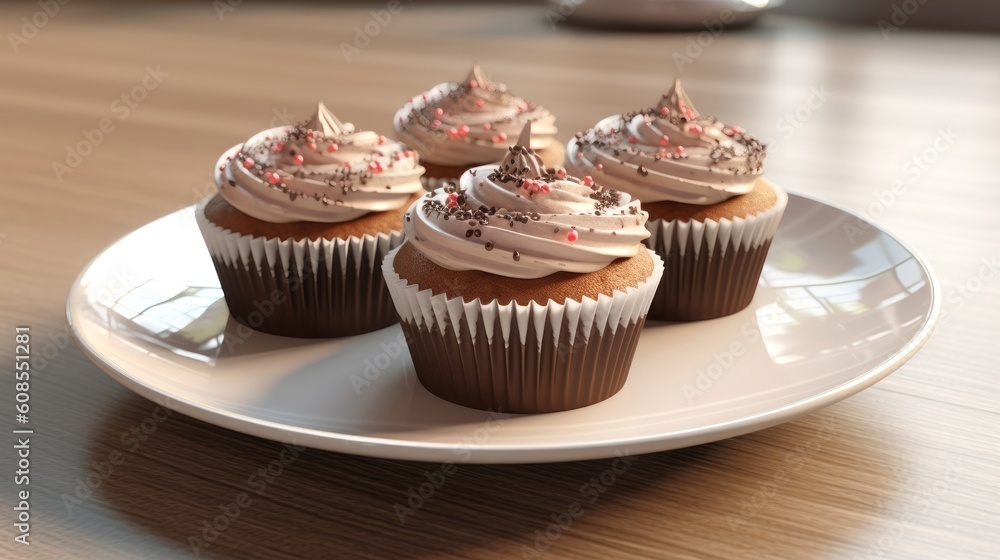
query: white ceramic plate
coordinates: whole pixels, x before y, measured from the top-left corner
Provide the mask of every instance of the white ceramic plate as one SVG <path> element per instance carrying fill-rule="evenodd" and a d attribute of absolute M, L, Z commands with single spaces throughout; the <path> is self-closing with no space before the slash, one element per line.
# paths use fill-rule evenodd
<path fill-rule="evenodd" d="M 706 31 L 717 34 L 734 26 L 745 25 L 752 22 L 768 11 L 784 4 L 784 0 L 547 0 L 546 20 L 554 24 L 568 20 L 591 26 L 599 27 Z"/>
<path fill-rule="evenodd" d="M 293 339 L 258 333 L 229 320 L 215 273 L 189 208 L 157 220 L 113 244 L 86 268 L 70 291 L 67 314 L 81 348 L 112 377 L 135 392 L 185 414 L 232 430 L 317 448 L 377 457 L 441 462 L 508 463 L 569 461 L 674 449 L 731 437 L 768 427 L 823 408 L 874 384 L 904 363 L 928 338 L 938 317 L 940 296 L 929 266 L 892 235 L 846 211 L 802 196 L 793 195 L 771 249 L 756 297 L 748 309 L 727 318 L 688 324 L 647 323 L 626 385 L 619 394 L 597 405 L 562 413 L 498 417 L 451 404 L 432 396 L 417 382 L 397 325 L 362 336 L 336 340 Z"/>

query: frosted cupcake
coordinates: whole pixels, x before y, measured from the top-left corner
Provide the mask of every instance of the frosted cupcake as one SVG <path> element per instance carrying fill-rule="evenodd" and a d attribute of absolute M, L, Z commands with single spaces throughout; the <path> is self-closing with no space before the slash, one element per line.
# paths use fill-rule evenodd
<path fill-rule="evenodd" d="M 231 316 L 255 329 L 274 334 L 302 337 L 333 337 L 369 332 L 395 323 L 397 318 L 379 268 L 385 254 L 402 242 L 401 220 L 408 206 L 424 192 L 419 179 L 423 172 L 416 154 L 398 143 L 371 131 L 356 131 L 351 124 L 341 122 L 320 102 L 315 117 L 303 124 L 266 130 L 223 153 L 216 167 L 215 177 L 218 193 L 199 202 L 195 215 L 219 276 Z"/>
<path fill-rule="evenodd" d="M 555 117 L 546 108 L 511 94 L 506 85 L 489 80 L 476 64 L 465 81 L 442 83 L 415 97 L 396 112 L 393 121 L 397 138 L 419 152 L 426 171 L 425 182 L 431 189 L 440 185 L 441 180 L 455 180 L 469 168 L 499 161 L 507 152 L 526 123 L 532 123 L 531 148 L 550 166 L 562 165 L 564 148 L 556 139 Z"/>
<path fill-rule="evenodd" d="M 406 337 L 418 378 L 430 392 L 452 402 L 470 407 L 516 413 L 552 412 L 586 406 L 611 397 L 623 387 L 647 312 L 663 270 L 662 261 L 640 243 L 649 235 L 644 226 L 647 216 L 630 196 L 569 175 L 561 168 L 546 167 L 540 156 L 529 147 L 530 123 L 515 146 L 508 148 L 502 163 L 476 167 L 463 174 L 461 180 L 427 194 L 411 206 L 404 220 L 407 242 L 384 259 L 383 270 Z"/>
<path fill-rule="evenodd" d="M 674 85 L 655 107 L 606 118 L 568 143 L 566 167 L 572 172 L 589 176 L 641 199 L 650 216 L 646 226 L 651 234 L 646 244 L 665 260 L 667 270 L 649 313 L 652 320 L 689 321 L 726 316 L 747 307 L 753 298 L 766 255 L 788 200 L 785 192 L 762 177 L 765 148 L 757 139 L 737 126 L 728 126 L 714 117 L 699 114 L 677 80 Z"/>

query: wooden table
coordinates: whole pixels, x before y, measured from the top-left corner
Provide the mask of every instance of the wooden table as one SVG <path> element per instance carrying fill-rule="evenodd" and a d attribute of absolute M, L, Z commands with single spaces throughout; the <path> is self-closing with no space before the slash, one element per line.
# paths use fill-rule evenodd
<path fill-rule="evenodd" d="M 724 30 L 718 37 L 700 36 L 592 32 L 546 22 L 543 8 L 404 4 L 376 36 L 347 63 L 341 46 L 387 5 L 286 8 L 240 5 L 228 12 L 207 1 L 177 5 L 65 5 L 52 17 L 37 16 L 37 3 L 3 4 L 4 31 L 23 32 L 21 17 L 46 22 L 31 37 L 0 50 L 3 187 L 0 193 L 2 363 L 13 363 L 13 326 L 30 324 L 37 349 L 52 356 L 32 377 L 31 547 L 13 543 L 13 435 L 2 455 L 3 552 L 10 558 L 176 558 L 194 554 L 191 540 L 232 501 L 249 477 L 281 454 L 281 444 L 250 437 L 164 411 L 111 381 L 68 340 L 64 309 L 67 290 L 81 268 L 113 240 L 212 191 L 209 171 L 220 151 L 270 124 L 306 118 L 319 98 L 359 126 L 387 131 L 392 113 L 407 97 L 437 82 L 462 78 L 474 59 L 520 94 L 554 110 L 563 139 L 612 111 L 649 105 L 669 86 L 683 52 L 685 85 L 699 105 L 777 144 L 767 161 L 768 176 L 783 186 L 871 214 L 927 257 L 936 269 L 945 298 L 943 324 L 919 355 L 879 385 L 814 415 L 750 435 L 689 449 L 643 456 L 545 551 L 529 558 L 983 558 L 1000 556 L 1000 391 L 997 384 L 1000 280 L 983 262 L 997 263 L 999 196 L 996 166 L 1000 145 L 1000 37 L 897 31 L 884 38 L 875 25 L 853 29 L 776 16 L 749 30 Z M 515 466 L 464 466 L 403 526 L 394 511 L 431 466 L 305 450 L 200 554 L 219 558 L 521 558 L 537 536 L 611 461 Z M 14 429 L 12 372 L 0 385 L 3 426 Z M 78 503 L 69 499 L 90 476 L 100 487 Z M 931 164 L 913 162 L 947 134 Z M 80 158 L 67 163 L 67 150 L 82 144 Z M 781 484 L 771 484 L 778 470 L 788 472 Z M 887 200 L 895 180 L 903 190 Z"/>

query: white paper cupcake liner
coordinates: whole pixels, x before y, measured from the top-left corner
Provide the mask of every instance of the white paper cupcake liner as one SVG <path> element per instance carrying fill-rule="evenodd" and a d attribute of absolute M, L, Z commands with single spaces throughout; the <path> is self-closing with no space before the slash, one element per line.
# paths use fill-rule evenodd
<path fill-rule="evenodd" d="M 442 333 L 449 324 L 453 333 L 457 333 L 461 325 L 468 325 L 475 339 L 480 316 L 486 318 L 486 340 L 492 344 L 497 336 L 507 345 L 516 336 L 522 344 L 526 343 L 527 324 L 531 321 L 539 335 L 537 343 L 541 344 L 542 325 L 548 323 L 557 338 L 565 327 L 569 330 L 569 342 L 574 343 L 578 332 L 603 334 L 607 329 L 613 334 L 618 327 L 633 324 L 646 314 L 664 271 L 663 262 L 655 253 L 647 248 L 654 263 L 654 270 L 650 277 L 636 286 L 614 291 L 612 295 L 600 294 L 597 299 L 584 297 L 578 300 L 567 299 L 564 303 L 550 302 L 542 304 L 533 301 L 526 305 L 512 302 L 501 306 L 496 300 L 484 303 L 478 300 L 466 303 L 460 295 L 434 294 L 429 289 L 421 290 L 417 285 L 409 283 L 394 272 L 393 262 L 398 249 L 392 249 L 384 259 L 382 267 L 392 299 L 402 320 L 421 326 L 432 326 Z M 493 325 L 499 326 L 499 333 Z"/>

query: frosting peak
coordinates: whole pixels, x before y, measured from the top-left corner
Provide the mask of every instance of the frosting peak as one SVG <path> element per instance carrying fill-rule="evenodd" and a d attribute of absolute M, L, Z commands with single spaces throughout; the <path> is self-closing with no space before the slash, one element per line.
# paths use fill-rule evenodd
<path fill-rule="evenodd" d="M 330 112 L 323 102 L 319 101 L 317 107 L 317 111 L 308 122 L 307 127 L 311 130 L 317 132 L 326 137 L 339 137 L 354 132 L 354 125 L 346 125 L 339 120 L 332 112 Z"/>
<path fill-rule="evenodd" d="M 466 83 L 471 85 L 475 82 L 479 86 L 486 87 L 486 85 L 493 83 L 486 77 L 477 61 L 473 66 L 469 74 L 466 79 Z"/>
<path fill-rule="evenodd" d="M 766 150 L 758 140 L 737 126 L 726 125 L 714 117 L 701 115 L 694 106 L 678 79 L 655 107 L 608 117 L 586 132 L 577 134 L 567 147 L 567 167 L 577 172 L 588 172 L 648 202 L 671 201 L 704 205 L 717 203 L 752 190 L 755 179 L 761 175 Z"/>
<path fill-rule="evenodd" d="M 443 165 L 475 165 L 499 160 L 513 143 L 513 138 L 529 121 L 535 125 L 529 147 L 538 150 L 547 148 L 555 142 L 555 117 L 546 109 L 512 94 L 505 85 L 490 80 L 477 64 L 472 68 L 464 81 L 443 83 L 411 99 L 395 114 L 393 122 L 398 138 L 420 151 L 425 161 Z"/>
<path fill-rule="evenodd" d="M 418 250 L 438 265 L 453 270 L 477 270 L 514 278 L 540 278 L 560 271 L 584 273 L 599 270 L 616 259 L 635 255 L 649 234 L 644 225 L 648 216 L 628 194 L 601 187 L 589 177 L 579 178 L 568 175 L 564 168 L 545 168 L 541 158 L 526 144 L 531 135 L 529 123 L 500 163 L 472 168 L 462 175 L 458 185 L 450 183 L 414 203 L 404 220 L 404 232 Z"/>
<path fill-rule="evenodd" d="M 320 102 L 315 115 L 304 123 L 261 131 L 241 145 L 234 146 L 221 156 L 216 167 L 215 180 L 222 197 L 245 214 L 272 223 L 303 221 L 332 223 L 353 220 L 371 212 L 387 211 L 401 207 L 416 193 L 423 190 L 420 181 L 424 168 L 418 164 L 418 156 L 399 143 L 371 131 L 356 132 L 352 124 L 342 122 Z"/>
<path fill-rule="evenodd" d="M 531 124 L 529 121 L 524 127 L 515 145 L 509 148 L 508 156 L 501 160 L 498 172 L 508 176 L 527 176 L 537 178 L 542 176 L 545 172 L 545 165 L 543 159 L 533 150 L 529 148 Z"/>

